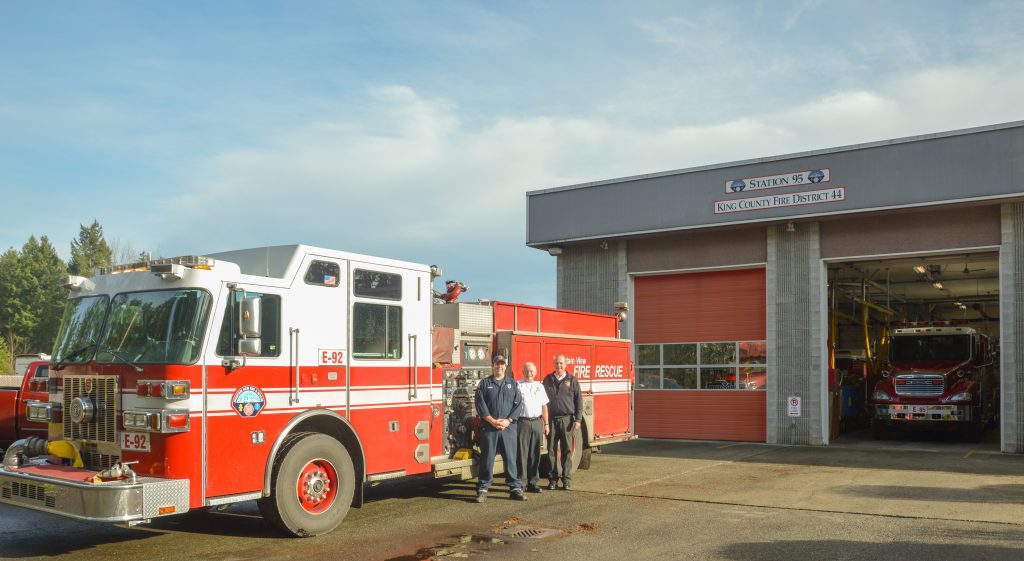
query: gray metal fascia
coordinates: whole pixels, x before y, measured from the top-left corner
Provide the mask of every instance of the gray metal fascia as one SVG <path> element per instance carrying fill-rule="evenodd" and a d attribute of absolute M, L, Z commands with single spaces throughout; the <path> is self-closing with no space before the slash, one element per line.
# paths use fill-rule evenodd
<path fill-rule="evenodd" d="M 630 182 L 640 180 L 741 166 L 759 164 L 808 157 L 867 149 L 950 137 L 961 136 L 1019 127 L 1024 127 L 1024 120 L 1011 122 L 933 133 L 898 138 L 794 153 L 735 161 L 624 177 L 528 191 L 527 197 L 563 191 Z"/>
<path fill-rule="evenodd" d="M 626 237 L 712 228 L 727 228 L 739 225 L 765 223 L 782 223 L 795 220 L 852 214 L 861 214 L 892 210 L 933 207 L 938 206 L 953 206 L 961 204 L 983 201 L 998 201 L 1007 202 L 1011 199 L 1024 198 L 1024 191 L 1007 194 L 920 203 L 875 207 L 864 209 L 832 210 L 833 211 L 738 221 L 722 223 L 708 223 L 693 225 L 595 235 L 531 242 L 527 241 L 527 247 L 541 248 L 551 245 L 592 240 L 603 240 L 618 239 Z"/>

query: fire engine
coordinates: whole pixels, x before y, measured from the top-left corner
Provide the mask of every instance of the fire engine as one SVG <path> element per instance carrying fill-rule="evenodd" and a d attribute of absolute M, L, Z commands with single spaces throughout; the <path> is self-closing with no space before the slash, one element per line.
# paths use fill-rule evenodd
<path fill-rule="evenodd" d="M 960 321 L 939 321 L 935 322 L 896 322 L 890 347 L 888 364 L 883 366 L 870 398 L 873 411 L 872 430 L 876 438 L 885 438 L 894 426 L 918 426 L 938 424 L 964 428 L 971 439 L 979 439 L 987 423 L 996 417 L 999 385 L 995 369 L 995 352 L 989 337 Z"/>
<path fill-rule="evenodd" d="M 508 357 L 513 374 L 529 360 L 545 373 L 555 355 L 565 355 L 584 392 L 584 422 L 573 443 L 573 462 L 588 468 L 590 452 L 604 444 L 633 438 L 633 374 L 629 341 L 618 337 L 619 317 L 503 302 L 456 302 L 463 283 L 450 282 L 444 295 L 431 290 L 439 268 L 302 245 L 288 245 L 146 261 L 114 267 L 90 279 L 70 276 L 66 283 L 70 293 L 52 356 L 48 399 L 28 403 L 28 418 L 48 423 L 47 438 L 30 437 L 13 443 L 4 453 L 0 476 L 0 502 L 84 520 L 135 524 L 198 509 L 257 499 L 262 514 L 289 535 L 309 537 L 337 528 L 352 506 L 361 506 L 366 483 L 420 474 L 468 478 L 475 474 L 474 395 L 477 383 L 491 373 L 490 357 L 498 351 Z"/>

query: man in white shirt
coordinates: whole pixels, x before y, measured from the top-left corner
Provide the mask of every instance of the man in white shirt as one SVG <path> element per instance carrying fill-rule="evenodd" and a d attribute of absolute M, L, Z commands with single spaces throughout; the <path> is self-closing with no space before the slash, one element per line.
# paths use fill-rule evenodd
<path fill-rule="evenodd" d="M 546 437 L 549 431 L 548 418 L 548 396 L 543 384 L 535 380 L 537 369 L 533 363 L 527 361 L 523 367 L 523 379 L 518 383 L 523 400 L 518 421 L 519 463 L 520 478 L 527 483 L 527 492 L 542 493 L 539 483 L 539 473 L 542 438 Z"/>

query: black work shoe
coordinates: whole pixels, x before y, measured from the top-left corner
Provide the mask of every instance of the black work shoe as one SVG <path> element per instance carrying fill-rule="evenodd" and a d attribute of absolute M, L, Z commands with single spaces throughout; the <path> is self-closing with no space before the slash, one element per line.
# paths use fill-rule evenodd
<path fill-rule="evenodd" d="M 562 486 L 561 489 L 567 491 L 571 490 L 571 483 L 568 481 L 564 481 Z"/>
<path fill-rule="evenodd" d="M 543 492 L 541 488 L 537 485 L 529 485 L 527 488 L 527 492 L 539 494 Z"/>
<path fill-rule="evenodd" d="M 521 489 L 513 489 L 510 493 L 510 498 L 513 500 L 524 501 L 528 500 Z"/>
<path fill-rule="evenodd" d="M 549 482 L 548 487 L 549 490 L 555 490 L 557 487 L 557 482 L 553 480 Z"/>
<path fill-rule="evenodd" d="M 475 501 L 477 503 L 482 503 L 486 500 L 487 496 L 487 492 L 478 492 Z"/>

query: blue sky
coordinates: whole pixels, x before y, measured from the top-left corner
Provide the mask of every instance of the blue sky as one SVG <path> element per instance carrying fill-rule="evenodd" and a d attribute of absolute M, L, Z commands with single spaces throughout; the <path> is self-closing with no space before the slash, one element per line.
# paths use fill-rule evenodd
<path fill-rule="evenodd" d="M 525 247 L 525 191 L 556 186 L 1024 119 L 1024 2 L 911 1 L 617 2 L 87 2 L 35 3 L 0 1 L 0 248 L 20 247 L 29 236 L 47 234 L 65 258 L 79 224 L 99 220 L 109 239 L 163 256 L 298 242 L 441 265 L 447 274 L 471 285 L 467 296 L 554 305 L 555 258 Z"/>

